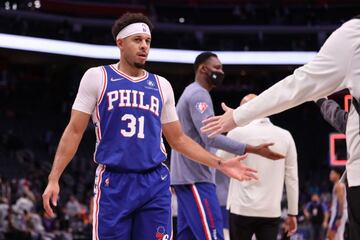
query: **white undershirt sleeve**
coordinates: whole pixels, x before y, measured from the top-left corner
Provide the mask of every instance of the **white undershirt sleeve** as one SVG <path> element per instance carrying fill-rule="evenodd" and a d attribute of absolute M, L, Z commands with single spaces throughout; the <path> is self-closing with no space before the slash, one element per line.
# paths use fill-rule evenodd
<path fill-rule="evenodd" d="M 178 120 L 177 112 L 176 111 L 174 93 L 171 85 L 168 80 L 160 76 L 158 76 L 160 87 L 160 89 L 163 99 L 164 102 L 161 115 L 161 123 L 163 124 L 173 122 Z"/>
<path fill-rule="evenodd" d="M 102 72 L 101 67 L 95 67 L 87 70 L 83 76 L 81 80 L 77 95 L 73 105 L 72 109 L 80 111 L 85 113 L 92 114 L 95 108 L 98 98 L 100 94 L 102 83 L 104 81 Z"/>

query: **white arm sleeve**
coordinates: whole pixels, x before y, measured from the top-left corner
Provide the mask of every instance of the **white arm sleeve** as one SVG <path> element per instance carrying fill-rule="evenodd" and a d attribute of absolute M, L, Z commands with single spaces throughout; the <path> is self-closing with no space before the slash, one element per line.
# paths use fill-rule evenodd
<path fill-rule="evenodd" d="M 354 31 L 354 24 L 358 24 L 358 21 L 353 20 L 346 23 L 336 30 L 331 35 L 324 44 L 319 52 L 313 60 L 307 64 L 295 70 L 293 74 L 287 77 L 274 85 L 252 100 L 238 108 L 234 111 L 233 116 L 235 123 L 240 126 L 243 126 L 255 119 L 257 119 L 277 113 L 293 107 L 307 101 L 318 99 L 340 90 L 346 88 L 346 78 L 348 70 L 351 66 L 351 63 L 355 52 L 356 42 Z"/>
<path fill-rule="evenodd" d="M 161 123 L 163 124 L 176 121 L 178 120 L 178 118 L 175 105 L 175 100 L 173 90 L 171 84 L 164 78 L 160 76 L 158 76 L 160 86 L 160 90 L 162 95 L 164 104 L 163 105 L 161 116 Z"/>
<path fill-rule="evenodd" d="M 295 215 L 299 214 L 298 213 L 299 190 L 298 175 L 297 153 L 295 143 L 290 133 L 289 132 L 288 140 L 289 138 L 289 143 L 288 150 L 286 155 L 285 164 L 285 181 L 287 197 L 288 207 L 288 214 Z"/>
<path fill-rule="evenodd" d="M 95 108 L 98 99 L 101 93 L 100 93 L 103 80 L 104 81 L 102 72 L 101 67 L 94 67 L 96 68 L 91 68 L 86 71 L 81 80 L 77 95 L 73 105 L 72 109 L 80 111 L 85 113 L 92 114 Z"/>

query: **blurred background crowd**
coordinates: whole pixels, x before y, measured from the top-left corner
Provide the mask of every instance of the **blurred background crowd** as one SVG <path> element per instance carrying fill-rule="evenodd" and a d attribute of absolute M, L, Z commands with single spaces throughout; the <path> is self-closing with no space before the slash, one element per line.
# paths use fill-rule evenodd
<path fill-rule="evenodd" d="M 45 187 L 59 138 L 68 120 L 72 104 L 82 75 L 87 68 L 114 62 L 113 61 L 37 53 L 0 48 L 0 239 L 91 239 L 91 203 L 95 165 L 92 156 L 95 145 L 95 137 L 93 127 L 90 123 L 77 153 L 61 180 L 62 192 L 56 210 L 57 218 L 49 218 L 42 209 L 41 195 Z M 0 1 L 0 33 L 4 33 L 94 44 L 114 45 L 110 30 L 113 20 L 126 11 L 142 12 L 148 15 L 154 23 L 152 47 L 176 49 L 239 51 L 317 51 L 331 32 L 347 20 L 360 13 L 360 1 L 302 0 L 253 1 L 241 0 L 171 0 L 125 0 L 121 1 L 109 0 L 100 1 L 84 0 L 71 1 L 51 0 Z M 272 117 L 274 123 L 290 131 L 296 142 L 298 153 L 300 192 L 300 205 L 298 239 L 310 239 L 311 227 L 319 223 L 321 232 L 327 227 L 325 219 L 328 214 L 332 187 L 329 180 L 329 134 L 335 131 L 322 118 L 315 103 L 306 103 L 298 107 Z M 289 74 L 298 66 L 290 65 L 224 65 L 225 76 L 224 85 L 211 92 L 216 114 L 221 113 L 220 105 L 222 101 L 233 107 L 237 106 L 241 98 L 250 92 L 259 93 Z M 146 69 L 165 77 L 171 82 L 177 99 L 187 85 L 193 81 L 194 75 L 191 64 L 156 63 L 149 62 Z M 341 92 L 331 97 L 343 106 L 343 97 L 348 92 Z M 315 216 L 306 213 L 310 207 L 317 206 L 322 213 Z M 283 207 L 285 217 L 286 207 L 285 201 Z"/>

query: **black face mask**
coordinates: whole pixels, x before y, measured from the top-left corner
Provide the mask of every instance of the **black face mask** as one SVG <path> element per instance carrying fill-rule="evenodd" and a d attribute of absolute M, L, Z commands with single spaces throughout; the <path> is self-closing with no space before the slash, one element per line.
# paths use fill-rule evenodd
<path fill-rule="evenodd" d="M 219 71 L 208 71 L 207 74 L 208 75 L 208 79 L 212 85 L 213 84 L 214 86 L 218 86 L 222 84 L 224 77 L 224 73 Z"/>

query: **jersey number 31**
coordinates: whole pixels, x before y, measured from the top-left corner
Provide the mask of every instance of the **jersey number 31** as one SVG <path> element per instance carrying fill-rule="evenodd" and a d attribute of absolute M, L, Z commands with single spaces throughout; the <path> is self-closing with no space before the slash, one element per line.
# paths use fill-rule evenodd
<path fill-rule="evenodd" d="M 137 119 L 136 118 L 134 115 L 130 114 L 126 114 L 122 116 L 121 120 L 123 121 L 127 121 L 128 123 L 127 128 L 129 129 L 121 129 L 121 134 L 125 137 L 131 137 L 135 135 L 137 130 L 137 138 L 145 139 L 144 138 L 144 116 L 142 116 Z"/>

